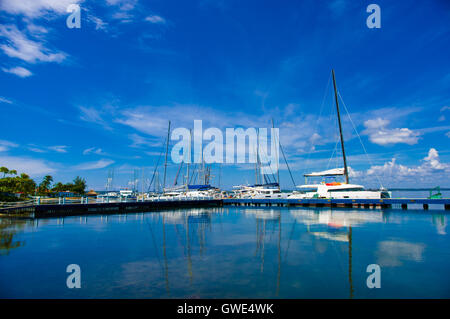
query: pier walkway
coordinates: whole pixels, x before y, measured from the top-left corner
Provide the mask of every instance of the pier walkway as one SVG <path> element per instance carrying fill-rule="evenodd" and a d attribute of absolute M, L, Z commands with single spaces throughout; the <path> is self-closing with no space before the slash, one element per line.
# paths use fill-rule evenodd
<path fill-rule="evenodd" d="M 101 201 L 98 202 L 93 199 L 91 201 L 87 198 L 82 198 L 78 200 L 54 200 L 43 203 L 32 203 L 26 202 L 24 206 L 14 205 L 10 205 L 6 207 L 0 207 L 0 216 L 14 216 L 33 217 L 37 218 L 42 217 L 49 217 L 72 216 L 92 214 L 108 214 L 149 211 L 153 211 L 169 209 L 186 208 L 218 207 L 223 205 L 222 200 L 209 197 L 194 198 L 187 197 L 175 199 L 157 199 L 141 201 L 143 200 Z"/>
<path fill-rule="evenodd" d="M 436 199 L 414 198 L 370 199 L 238 199 L 234 198 L 220 199 L 216 199 L 211 197 L 193 198 L 189 197 L 168 199 L 136 200 L 137 199 L 122 201 L 100 201 L 83 197 L 76 200 L 55 199 L 44 201 L 32 201 L 13 203 L 1 203 L 5 205 L 0 206 L 0 216 L 17 216 L 34 218 L 45 217 L 74 216 L 76 215 L 120 213 L 164 210 L 166 209 L 189 208 L 216 207 L 220 207 L 224 205 L 243 206 L 276 206 L 281 207 L 285 206 L 314 207 L 333 207 L 352 208 L 375 209 L 422 209 L 426 210 L 430 209 L 441 209 L 450 210 L 450 198 Z"/>
<path fill-rule="evenodd" d="M 429 209 L 432 204 L 434 208 L 437 205 L 446 210 L 450 210 L 450 198 L 436 199 L 414 198 L 402 198 L 380 199 L 236 199 L 223 199 L 223 205 L 248 206 L 291 206 L 314 207 L 342 207 L 365 208 L 395 208 L 408 209 L 408 206 L 416 208 L 422 208 L 425 210 Z"/>

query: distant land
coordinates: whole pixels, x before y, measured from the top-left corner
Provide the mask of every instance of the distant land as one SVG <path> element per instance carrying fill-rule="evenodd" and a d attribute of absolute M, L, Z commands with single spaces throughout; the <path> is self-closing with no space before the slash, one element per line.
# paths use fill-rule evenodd
<path fill-rule="evenodd" d="M 389 188 L 390 191 L 428 191 L 433 189 L 433 190 L 437 187 L 431 187 L 429 188 Z M 446 188 L 440 187 L 439 189 L 442 191 L 450 191 L 450 188 Z"/>

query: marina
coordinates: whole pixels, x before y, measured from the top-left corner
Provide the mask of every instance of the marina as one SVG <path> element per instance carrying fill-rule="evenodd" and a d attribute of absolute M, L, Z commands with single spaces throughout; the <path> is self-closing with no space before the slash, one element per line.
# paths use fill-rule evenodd
<path fill-rule="evenodd" d="M 86 313 L 82 303 L 130 312 L 138 303 L 148 314 L 162 313 L 164 317 L 287 317 L 304 312 L 328 310 L 334 317 L 342 308 L 385 311 L 381 304 L 398 304 L 401 312 L 414 311 L 421 299 L 435 299 L 444 305 L 450 298 L 450 58 L 450 7 L 446 1 L 381 0 L 374 3 L 345 0 L 313 1 L 244 1 L 204 0 L 192 1 L 90 0 L 0 0 L 2 22 L 0 26 L 0 106 L 2 113 L 0 144 L 0 302 L 16 310 L 19 303 L 51 309 L 58 303 Z M 427 310 L 437 308 L 434 300 L 426 304 Z"/>

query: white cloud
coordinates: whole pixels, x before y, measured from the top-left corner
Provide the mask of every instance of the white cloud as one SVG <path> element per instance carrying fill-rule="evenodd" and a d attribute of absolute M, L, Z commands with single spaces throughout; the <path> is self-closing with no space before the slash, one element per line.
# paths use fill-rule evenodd
<path fill-rule="evenodd" d="M 132 21 L 133 15 L 127 12 L 117 12 L 112 15 L 112 18 L 119 20 L 124 23 L 127 23 Z"/>
<path fill-rule="evenodd" d="M 37 25 L 33 23 L 30 23 L 27 25 L 27 29 L 30 34 L 37 37 L 42 37 L 42 35 L 44 35 L 48 33 L 48 31 L 45 27 Z"/>
<path fill-rule="evenodd" d="M 152 16 L 147 16 L 145 19 L 145 21 L 147 21 L 151 23 L 158 24 L 165 24 L 166 22 L 166 21 L 163 17 L 156 15 L 150 15 Z"/>
<path fill-rule="evenodd" d="M 4 72 L 14 74 L 18 76 L 23 78 L 31 76 L 33 73 L 28 70 L 28 69 L 21 67 L 14 67 L 9 69 L 3 68 L 2 69 Z"/>
<path fill-rule="evenodd" d="M 37 153 L 45 153 L 48 152 L 44 150 L 37 147 L 31 146 L 27 148 L 29 149 L 27 150 Z"/>
<path fill-rule="evenodd" d="M 91 147 L 92 148 L 85 149 L 82 154 L 85 155 L 92 154 L 103 155 L 107 155 L 107 154 L 103 152 L 101 148 Z"/>
<path fill-rule="evenodd" d="M 107 23 L 103 21 L 103 20 L 99 18 L 89 14 L 87 19 L 95 24 L 95 29 L 98 30 L 106 30 Z"/>
<path fill-rule="evenodd" d="M 450 167 L 448 166 L 450 165 L 446 164 L 440 163 L 439 159 L 439 155 L 437 150 L 433 148 L 431 148 L 428 153 L 428 156 L 424 158 L 425 164 L 421 166 L 427 166 L 432 170 L 444 170 Z"/>
<path fill-rule="evenodd" d="M 167 117 L 159 117 L 157 113 L 152 113 L 149 109 L 143 108 L 137 108 L 139 109 L 127 110 L 123 111 L 123 118 L 116 120 L 119 123 L 132 127 L 137 130 L 144 133 L 155 136 L 159 135 L 167 129 L 168 123 Z"/>
<path fill-rule="evenodd" d="M 132 145 L 131 143 L 130 147 L 138 148 L 144 146 L 154 147 L 161 146 L 163 142 L 164 141 L 158 140 L 156 140 L 152 138 L 149 138 L 143 137 L 137 134 L 130 134 L 129 137 L 132 141 Z"/>
<path fill-rule="evenodd" d="M 10 148 L 14 148 L 19 146 L 18 144 L 8 141 L 4 140 L 0 140 L 0 152 L 6 151 L 10 149 Z"/>
<path fill-rule="evenodd" d="M 450 131 L 445 134 L 445 135 L 450 138 Z"/>
<path fill-rule="evenodd" d="M 111 6 L 119 6 L 120 10 L 127 11 L 134 9 L 137 3 L 137 0 L 106 0 L 107 4 Z"/>
<path fill-rule="evenodd" d="M 0 47 L 6 55 L 13 58 L 17 58 L 30 63 L 43 62 L 53 62 L 60 63 L 66 58 L 66 54 L 62 52 L 53 52 L 44 46 L 43 43 L 29 39 L 25 34 L 18 30 L 16 26 L 12 25 L 0 25 L 0 36 L 6 38 L 7 44 L 0 45 Z"/>
<path fill-rule="evenodd" d="M 24 157 L 0 156 L 0 166 L 4 166 L 10 169 L 14 169 L 21 173 L 25 173 L 31 176 L 40 176 L 56 172 L 55 165 L 44 161 L 43 160 Z"/>
<path fill-rule="evenodd" d="M 49 13 L 54 13 L 61 14 L 65 13 L 67 8 L 70 4 L 81 3 L 83 0 L 2 0 L 0 3 L 0 8 L 5 11 L 11 14 L 21 14 L 31 18 L 37 18 Z"/>
<path fill-rule="evenodd" d="M 58 145 L 56 146 L 49 146 L 48 149 L 52 150 L 59 153 L 67 153 L 67 150 L 68 146 L 62 145 Z"/>
<path fill-rule="evenodd" d="M 411 130 L 407 128 L 398 128 L 390 129 L 386 127 L 391 121 L 380 118 L 376 119 L 371 119 L 364 122 L 364 126 L 367 128 L 361 133 L 368 135 L 371 142 L 380 145 L 390 145 L 395 144 L 402 143 L 410 145 L 417 144 L 419 139 L 420 133 Z"/>
<path fill-rule="evenodd" d="M 6 98 L 0 96 L 0 103 L 5 103 L 10 104 L 14 103 L 12 101 Z"/>
<path fill-rule="evenodd" d="M 119 11 L 114 13 L 112 16 L 113 19 L 119 20 L 123 23 L 127 23 L 132 21 L 133 15 L 131 12 L 135 7 L 137 3 L 137 0 L 106 0 L 107 4 L 111 6 L 117 7 Z"/>
<path fill-rule="evenodd" d="M 99 169 L 104 168 L 114 163 L 114 161 L 112 160 L 106 159 L 102 159 L 97 161 L 91 162 L 82 163 L 73 167 L 74 169 L 79 170 L 88 170 Z"/>
<path fill-rule="evenodd" d="M 422 178 L 426 178 L 438 174 L 441 178 L 446 174 L 450 174 L 450 164 L 440 162 L 439 154 L 437 150 L 433 148 L 430 148 L 427 156 L 423 158 L 422 164 L 418 166 L 411 166 L 411 167 L 400 164 L 398 164 L 395 157 L 391 161 L 384 163 L 384 165 L 370 167 L 365 174 L 361 174 L 361 176 L 368 175 L 373 175 L 387 178 L 398 179 L 412 178 L 417 181 Z"/>
<path fill-rule="evenodd" d="M 91 107 L 78 106 L 81 112 L 80 119 L 84 121 L 99 124 L 105 128 L 106 129 L 111 130 L 111 128 L 106 122 L 104 119 L 105 112 L 104 111 L 97 108 Z"/>

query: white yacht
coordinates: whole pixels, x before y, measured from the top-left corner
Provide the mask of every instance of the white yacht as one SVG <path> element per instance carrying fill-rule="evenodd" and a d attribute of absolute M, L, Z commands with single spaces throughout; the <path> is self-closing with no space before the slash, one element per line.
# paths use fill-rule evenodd
<path fill-rule="evenodd" d="M 97 198 L 118 198 L 119 196 L 117 192 L 109 191 L 111 192 L 109 192 L 102 194 L 97 195 Z"/>
<path fill-rule="evenodd" d="M 297 186 L 298 190 L 289 195 L 288 198 L 293 199 L 309 199 L 313 198 L 326 199 L 377 199 L 390 198 L 390 192 L 383 190 L 365 190 L 363 186 L 355 184 L 335 182 L 327 183 L 323 181 L 317 184 L 310 184 L 306 183 L 305 185 Z M 316 172 L 303 175 L 306 177 L 319 177 L 344 176 L 344 168 L 338 168 L 321 172 Z"/>
<path fill-rule="evenodd" d="M 134 195 L 132 190 L 128 189 L 121 189 L 119 192 L 119 196 L 122 198 L 130 198 L 134 196 L 132 195 Z"/>
<path fill-rule="evenodd" d="M 324 171 L 305 174 L 305 185 L 297 186 L 300 191 L 295 191 L 287 198 L 296 199 L 307 199 L 311 198 L 328 199 L 376 199 L 389 198 L 391 197 L 391 193 L 384 189 L 373 191 L 366 191 L 362 185 L 350 184 L 345 152 L 344 141 L 342 131 L 342 127 L 339 109 L 338 95 L 334 71 L 332 69 L 332 75 L 334 88 L 337 116 L 339 127 L 340 140 L 341 144 L 344 168 L 337 168 Z M 345 176 L 345 182 L 336 182 L 326 183 L 323 179 L 327 177 L 335 177 L 338 176 Z M 322 181 L 318 184 L 307 184 L 307 177 L 321 177 Z"/>

